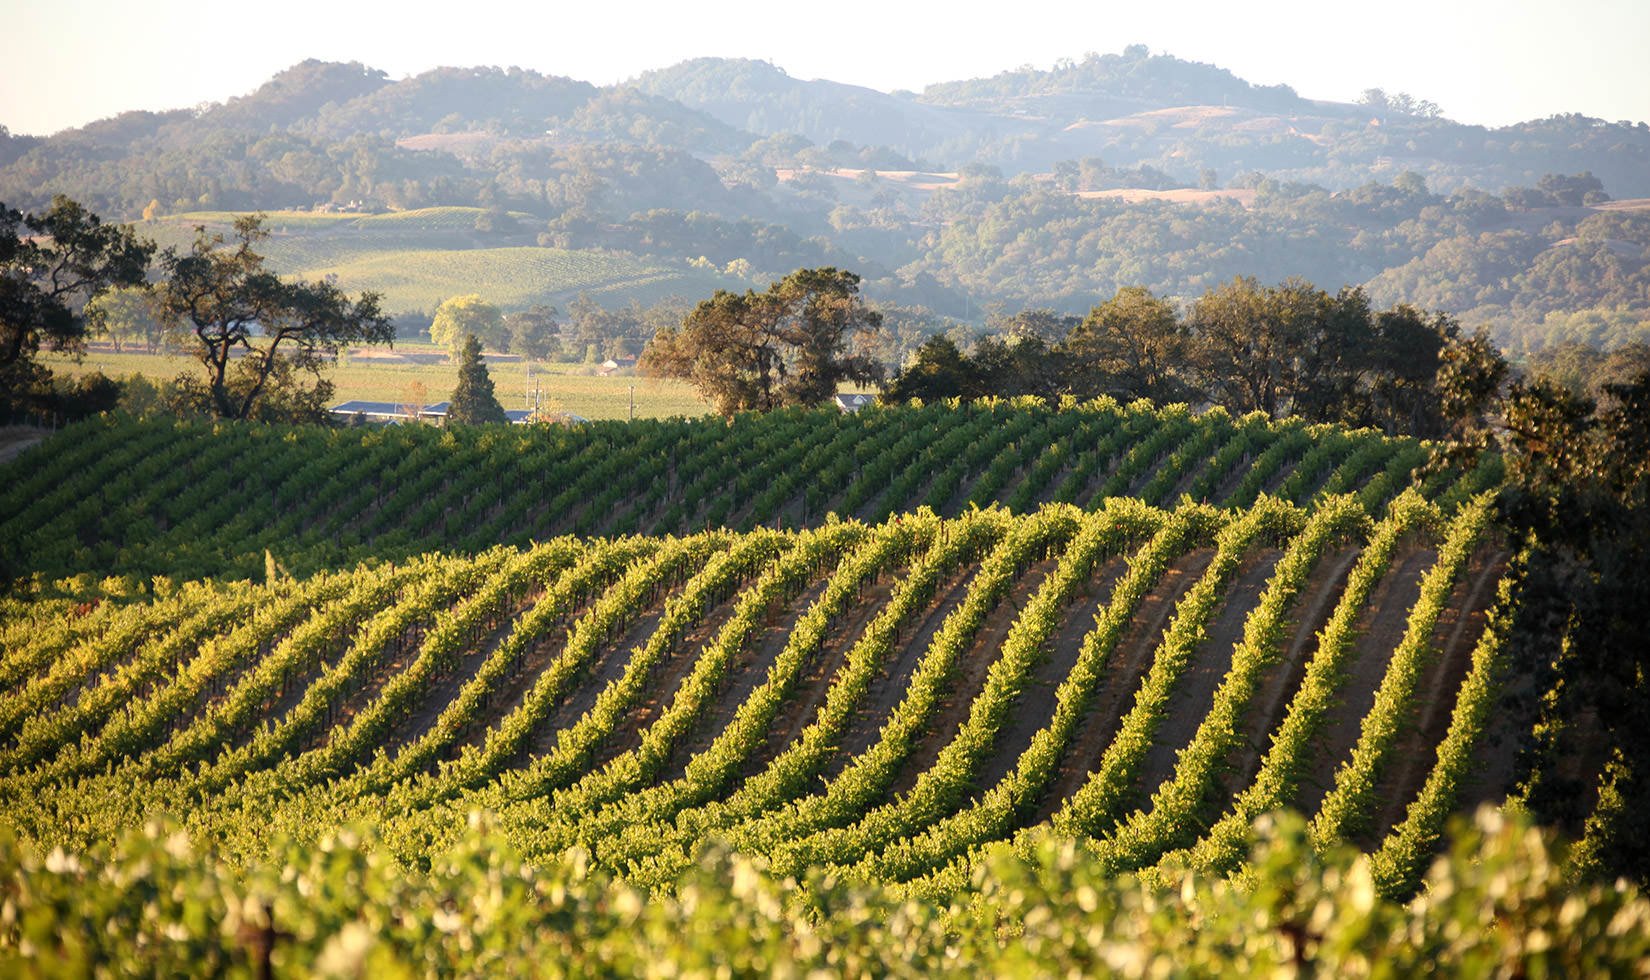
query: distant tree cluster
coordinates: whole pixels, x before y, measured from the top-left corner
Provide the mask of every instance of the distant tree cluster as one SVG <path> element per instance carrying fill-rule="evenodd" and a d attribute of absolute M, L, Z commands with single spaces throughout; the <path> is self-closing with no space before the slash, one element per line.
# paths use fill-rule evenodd
<path fill-rule="evenodd" d="M 1650 342 L 1634 341 L 1607 350 L 1574 339 L 1547 348 L 1528 357 L 1524 365 L 1526 373 L 1562 387 L 1579 397 L 1590 398 L 1596 401 L 1608 400 L 1607 391 L 1612 385 L 1627 384 L 1640 374 L 1650 373 Z"/>
<path fill-rule="evenodd" d="M 1359 288 L 1330 294 L 1298 278 L 1267 287 L 1250 278 L 1238 278 L 1206 292 L 1185 310 L 1141 287 L 1124 287 L 1057 338 L 1034 330 L 983 339 L 966 353 L 947 335 L 931 337 L 885 388 L 884 400 L 1021 395 L 1134 398 L 1220 404 L 1232 410 L 1381 427 L 1388 431 L 1432 437 L 1444 434 L 1451 424 L 1440 399 L 1440 372 L 1478 370 L 1486 358 L 1498 358 L 1485 336 L 1465 336 L 1451 317 L 1402 305 L 1376 312 Z M 1029 320 L 1057 323 L 1044 313 Z"/>
<path fill-rule="evenodd" d="M 507 314 L 503 316 L 504 327 L 509 339 L 509 350 L 540 361 L 550 359 L 560 354 L 558 311 L 554 306 L 536 304 L 526 309 Z"/>
<path fill-rule="evenodd" d="M 1360 97 L 1359 104 L 1380 112 L 1426 119 L 1441 119 L 1444 113 L 1437 104 L 1428 100 L 1416 98 L 1405 92 L 1388 93 L 1378 87 L 1364 90 Z"/>
<path fill-rule="evenodd" d="M 157 313 L 152 292 L 146 286 L 113 286 L 91 297 L 84 309 L 90 335 L 107 339 L 118 352 L 128 347 L 140 348 L 146 353 L 155 353 L 165 348 L 176 346 L 178 338 Z"/>
<path fill-rule="evenodd" d="M 693 304 L 679 297 L 666 297 L 649 306 L 634 300 L 612 307 L 605 306 L 587 293 L 580 293 L 564 308 L 540 303 L 507 312 L 477 293 L 448 297 L 429 315 L 411 314 L 398 318 L 408 336 L 427 337 L 456 358 L 467 337 L 473 334 L 486 350 L 513 353 L 537 360 L 596 364 L 608 359 L 636 359 L 646 344 L 661 328 L 678 325 Z"/>

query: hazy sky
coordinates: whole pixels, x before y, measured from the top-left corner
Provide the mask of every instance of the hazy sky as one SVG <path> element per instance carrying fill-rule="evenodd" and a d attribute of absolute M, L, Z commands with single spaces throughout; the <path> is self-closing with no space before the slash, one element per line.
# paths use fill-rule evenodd
<path fill-rule="evenodd" d="M 1220 65 L 1255 83 L 1288 83 L 1307 97 L 1349 101 L 1371 86 L 1433 100 L 1454 120 L 1495 125 L 1567 111 L 1636 122 L 1650 119 L 1650 0 L 1401 0 L 1356 4 L 1319 0 L 1112 2 L 1089 0 L 927 3 L 848 0 L 828 2 L 556 2 L 294 0 L 260 3 L 185 0 L 0 0 L 7 54 L 0 61 L 0 123 L 19 133 L 48 133 L 127 110 L 179 108 L 247 93 L 276 72 L 306 58 L 363 62 L 398 78 L 441 65 L 514 65 L 604 84 L 698 55 L 739 56 L 771 60 L 797 78 L 823 77 L 887 90 L 980 75 L 1143 43 L 1155 51 Z"/>

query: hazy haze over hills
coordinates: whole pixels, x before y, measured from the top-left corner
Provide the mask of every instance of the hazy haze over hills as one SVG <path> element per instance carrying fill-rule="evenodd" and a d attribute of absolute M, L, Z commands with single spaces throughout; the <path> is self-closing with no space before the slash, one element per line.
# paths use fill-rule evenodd
<path fill-rule="evenodd" d="M 160 110 L 222 100 L 305 58 L 373 64 L 399 79 L 441 65 L 515 65 L 607 85 L 705 54 L 760 59 L 780 64 L 798 78 L 825 78 L 891 91 L 995 74 L 1021 64 L 1042 66 L 1135 43 L 1226 67 L 1258 84 L 1289 84 L 1309 98 L 1348 101 L 1373 85 L 1433 99 L 1461 121 L 1500 125 L 1568 111 L 1613 120 L 1650 120 L 1650 68 L 1641 55 L 1650 33 L 1650 7 L 1637 0 L 1581 0 L 1563 6 L 1466 0 L 1447 4 L 1398 0 L 1374 8 L 1282 0 L 1235 4 L 1196 0 L 1170 5 L 1078 5 L 1050 0 L 1028 0 L 994 11 L 839 0 L 822 13 L 752 0 L 729 0 L 710 9 L 650 0 L 613 4 L 524 6 L 499 0 L 474 0 L 460 8 L 412 0 L 387 17 L 381 5 L 335 0 L 291 0 L 278 8 L 187 4 L 180 0 L 27 2 L 7 6 L 8 57 L 0 67 L 0 121 L 17 132 L 44 134 L 133 108 Z"/>

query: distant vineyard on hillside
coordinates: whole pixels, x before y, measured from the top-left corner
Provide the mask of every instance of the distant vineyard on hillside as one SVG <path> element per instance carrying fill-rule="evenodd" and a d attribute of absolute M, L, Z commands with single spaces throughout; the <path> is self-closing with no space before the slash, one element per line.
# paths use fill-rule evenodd
<path fill-rule="evenodd" d="M 1264 494 L 1303 504 L 1325 495 L 1353 492 L 1371 514 L 1416 480 L 1428 455 L 1423 444 L 1380 434 L 1167 407 L 1101 401 L 1056 408 L 1029 401 L 873 409 L 856 414 L 795 410 L 721 420 L 706 418 L 496 429 L 266 427 L 104 418 L 79 425 L 0 468 L 0 569 L 8 578 L 128 575 L 141 584 L 157 574 L 181 579 L 262 577 L 267 552 L 288 570 L 301 573 L 438 550 L 477 553 L 498 544 L 523 546 L 559 535 L 678 534 L 708 528 L 809 527 L 835 516 L 879 522 L 924 506 L 945 517 L 996 504 L 1020 514 L 1046 503 L 1068 503 L 1093 512 L 1114 496 L 1167 506 L 1185 497 L 1223 507 L 1248 507 Z M 1419 481 L 1422 495 L 1450 507 L 1496 480 L 1493 469 L 1462 475 L 1441 470 Z"/>
<path fill-rule="evenodd" d="M 309 278 L 334 277 L 346 291 L 372 290 L 383 294 L 385 309 L 395 312 L 415 310 L 432 311 L 450 296 L 477 292 L 505 308 L 524 308 L 536 303 L 563 303 L 582 292 L 605 300 L 617 298 L 656 302 L 671 296 L 704 295 L 719 287 L 739 287 L 739 281 L 677 262 L 607 250 L 540 247 L 476 232 L 475 224 L 486 212 L 479 208 L 441 207 L 371 215 L 280 211 L 266 213 L 265 227 L 272 235 L 258 250 L 281 275 Z M 198 211 L 138 223 L 138 231 L 165 246 L 187 250 L 199 227 L 227 235 L 239 213 Z M 511 214 L 509 219 L 539 222 L 527 214 Z"/>
<path fill-rule="evenodd" d="M 193 583 L 147 601 L 7 622 L 0 672 L 0 798 L 9 817 L 38 840 L 78 846 L 115 838 L 156 810 L 188 815 L 191 833 L 250 860 L 283 835 L 306 840 L 351 820 L 375 826 L 389 852 L 412 864 L 467 834 L 463 813 L 481 809 L 525 857 L 552 862 L 572 845 L 638 884 L 671 885 L 710 838 L 765 857 L 781 876 L 822 868 L 932 898 L 956 893 L 993 848 L 1033 855 L 1040 834 L 1086 839 L 1104 873 L 1167 866 L 1230 872 L 1246 856 L 1252 819 L 1282 805 L 1304 811 L 1315 848 L 1350 839 L 1372 854 L 1378 889 L 1399 895 L 1416 885 L 1449 813 L 1504 790 L 1510 747 L 1486 751 L 1502 654 L 1499 632 L 1484 621 L 1507 557 L 1488 530 L 1488 498 L 1470 498 L 1450 515 L 1406 491 L 1374 518 L 1355 495 L 1324 496 L 1311 511 L 1274 498 L 1228 509 L 1188 503 L 1169 511 L 1113 499 L 1091 510 L 1055 503 L 1018 517 L 997 509 L 793 531 L 705 532 L 684 537 L 564 538 L 467 557 L 432 556 L 263 585 Z"/>

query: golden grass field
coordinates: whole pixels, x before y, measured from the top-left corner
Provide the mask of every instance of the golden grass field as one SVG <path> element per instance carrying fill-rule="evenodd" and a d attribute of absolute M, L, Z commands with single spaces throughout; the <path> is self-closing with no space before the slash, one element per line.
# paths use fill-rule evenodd
<path fill-rule="evenodd" d="M 550 411 L 563 411 L 593 419 L 627 418 L 633 385 L 636 418 L 703 415 L 709 408 L 685 383 L 624 375 L 600 376 L 588 365 L 532 362 L 531 370 L 541 392 L 541 406 Z M 350 400 L 439 402 L 448 398 L 457 381 L 457 365 L 439 359 L 441 349 L 431 345 L 400 342 L 394 349 L 394 354 L 411 354 L 417 361 L 348 354 L 326 374 L 334 383 L 336 403 Z M 203 370 L 198 363 L 184 356 L 92 349 L 77 361 L 65 355 L 42 354 L 42 360 L 54 373 L 76 375 L 98 371 L 115 378 L 138 374 L 157 381 Z M 526 407 L 528 363 L 518 358 L 489 360 L 489 370 L 500 402 L 507 410 Z M 424 395 L 415 395 L 421 384 Z"/>

